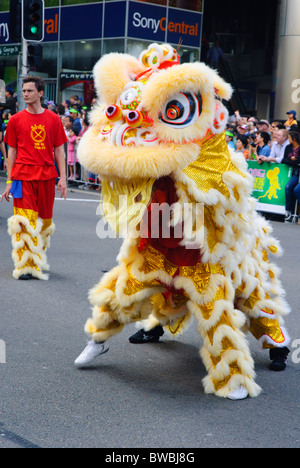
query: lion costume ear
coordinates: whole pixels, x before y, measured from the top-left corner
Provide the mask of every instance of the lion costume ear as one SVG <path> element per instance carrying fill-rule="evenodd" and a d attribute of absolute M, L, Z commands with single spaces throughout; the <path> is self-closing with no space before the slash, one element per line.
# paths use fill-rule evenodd
<path fill-rule="evenodd" d="M 116 102 L 127 83 L 135 79 L 136 76 L 145 71 L 145 67 L 135 58 L 126 54 L 112 53 L 106 55 L 97 62 L 93 69 L 94 81 L 98 96 L 104 103 L 111 104 Z"/>
<path fill-rule="evenodd" d="M 215 93 L 219 98 L 224 99 L 228 101 L 231 97 L 233 93 L 233 90 L 230 84 L 225 82 L 217 73 L 215 73 L 214 80 Z"/>

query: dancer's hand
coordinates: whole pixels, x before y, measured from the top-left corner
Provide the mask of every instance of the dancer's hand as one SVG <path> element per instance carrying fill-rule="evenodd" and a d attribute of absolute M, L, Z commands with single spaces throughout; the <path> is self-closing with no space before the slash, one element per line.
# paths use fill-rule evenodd
<path fill-rule="evenodd" d="M 64 198 L 66 201 L 67 195 L 67 185 L 66 180 L 61 178 L 58 183 L 57 185 L 57 189 L 60 194 L 60 198 Z"/>
<path fill-rule="evenodd" d="M 9 202 L 10 200 L 10 195 L 11 185 L 13 184 L 8 184 L 7 183 L 6 188 L 4 192 L 1 196 L 0 202 L 2 202 L 4 198 Z"/>

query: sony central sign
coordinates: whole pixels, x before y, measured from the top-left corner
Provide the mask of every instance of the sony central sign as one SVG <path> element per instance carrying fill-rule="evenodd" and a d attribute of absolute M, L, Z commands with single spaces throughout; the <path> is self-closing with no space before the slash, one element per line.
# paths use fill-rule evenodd
<path fill-rule="evenodd" d="M 8 23 L 6 23 L 2 22 L 1 24 L 0 22 L 0 39 L 4 39 L 5 42 L 9 41 L 9 30 Z M 1 41 L 2 43 L 2 40 Z"/>
<path fill-rule="evenodd" d="M 177 21 L 179 22 L 169 21 L 167 23 L 167 18 L 163 17 L 160 19 L 151 18 L 143 17 L 140 12 L 135 12 L 133 16 L 133 26 L 138 28 L 151 29 L 155 35 L 159 29 L 164 32 L 165 32 L 167 28 L 169 32 L 173 32 L 178 33 L 184 35 L 197 36 L 199 28 L 199 23 L 197 22 L 193 24 L 188 24 L 184 21 Z"/>
<path fill-rule="evenodd" d="M 130 1 L 128 13 L 128 37 L 155 41 L 156 42 L 166 42 L 176 44 L 182 39 L 184 45 L 189 45 L 195 47 L 200 47 L 202 23 L 202 13 L 191 11 L 172 8 L 167 9 L 167 7 Z"/>

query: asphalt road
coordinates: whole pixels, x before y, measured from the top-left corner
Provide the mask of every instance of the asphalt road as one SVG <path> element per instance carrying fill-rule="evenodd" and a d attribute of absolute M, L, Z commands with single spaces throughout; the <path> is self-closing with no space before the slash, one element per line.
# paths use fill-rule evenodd
<path fill-rule="evenodd" d="M 268 370 L 268 353 L 259 349 L 255 339 L 248 337 L 256 364 L 257 381 L 264 389 L 260 397 L 236 402 L 205 395 L 201 383 L 206 371 L 197 352 L 202 342 L 193 327 L 174 342 L 164 337 L 159 344 L 145 345 L 131 345 L 127 339 L 135 329 L 131 324 L 119 335 L 111 340 L 109 352 L 87 370 L 77 370 L 72 363 L 86 344 L 82 326 L 91 312 L 87 298 L 88 290 L 97 283 L 103 273 L 113 267 L 121 243 L 120 239 L 99 239 L 96 234 L 98 194 L 77 191 L 69 194 L 69 201 L 56 201 L 55 208 L 56 233 L 52 238 L 48 258 L 51 268 L 49 281 L 15 281 L 12 277 L 11 243 L 7 231 L 7 219 L 12 213 L 12 203 L 3 202 L 0 206 L 0 345 L 5 346 L 6 363 L 0 363 L 0 448 L 32 447 L 51 448 L 99 447 L 106 448 L 161 448 L 300 447 L 300 404 L 299 400 L 300 366 L 296 361 L 300 354 L 296 348 L 285 373 L 275 373 Z M 276 236 L 281 240 L 285 253 L 277 262 L 282 269 L 282 280 L 293 312 L 287 318 L 286 323 L 294 342 L 300 339 L 299 292 L 299 246 L 300 226 L 272 222 Z M 0 193 L 4 192 L 4 180 L 0 178 Z"/>

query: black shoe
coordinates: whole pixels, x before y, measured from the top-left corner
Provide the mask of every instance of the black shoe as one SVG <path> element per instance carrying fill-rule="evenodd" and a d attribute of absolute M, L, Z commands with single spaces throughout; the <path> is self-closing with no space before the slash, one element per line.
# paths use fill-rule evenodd
<path fill-rule="evenodd" d="M 159 326 L 154 327 L 154 328 L 147 332 L 143 329 L 139 330 L 136 334 L 132 335 L 129 339 L 130 343 L 136 344 L 147 343 L 153 343 L 158 342 L 160 337 L 163 336 L 164 332 L 163 327 Z"/>
<path fill-rule="evenodd" d="M 22 280 L 29 280 L 33 279 L 33 276 L 30 274 L 24 274 L 22 275 L 17 279 Z"/>
<path fill-rule="evenodd" d="M 291 351 L 286 347 L 282 347 L 284 348 L 276 348 L 270 349 L 270 358 L 272 362 L 269 367 L 270 370 L 275 371 L 284 371 L 286 368 L 287 363 L 286 365 L 288 355 Z"/>

